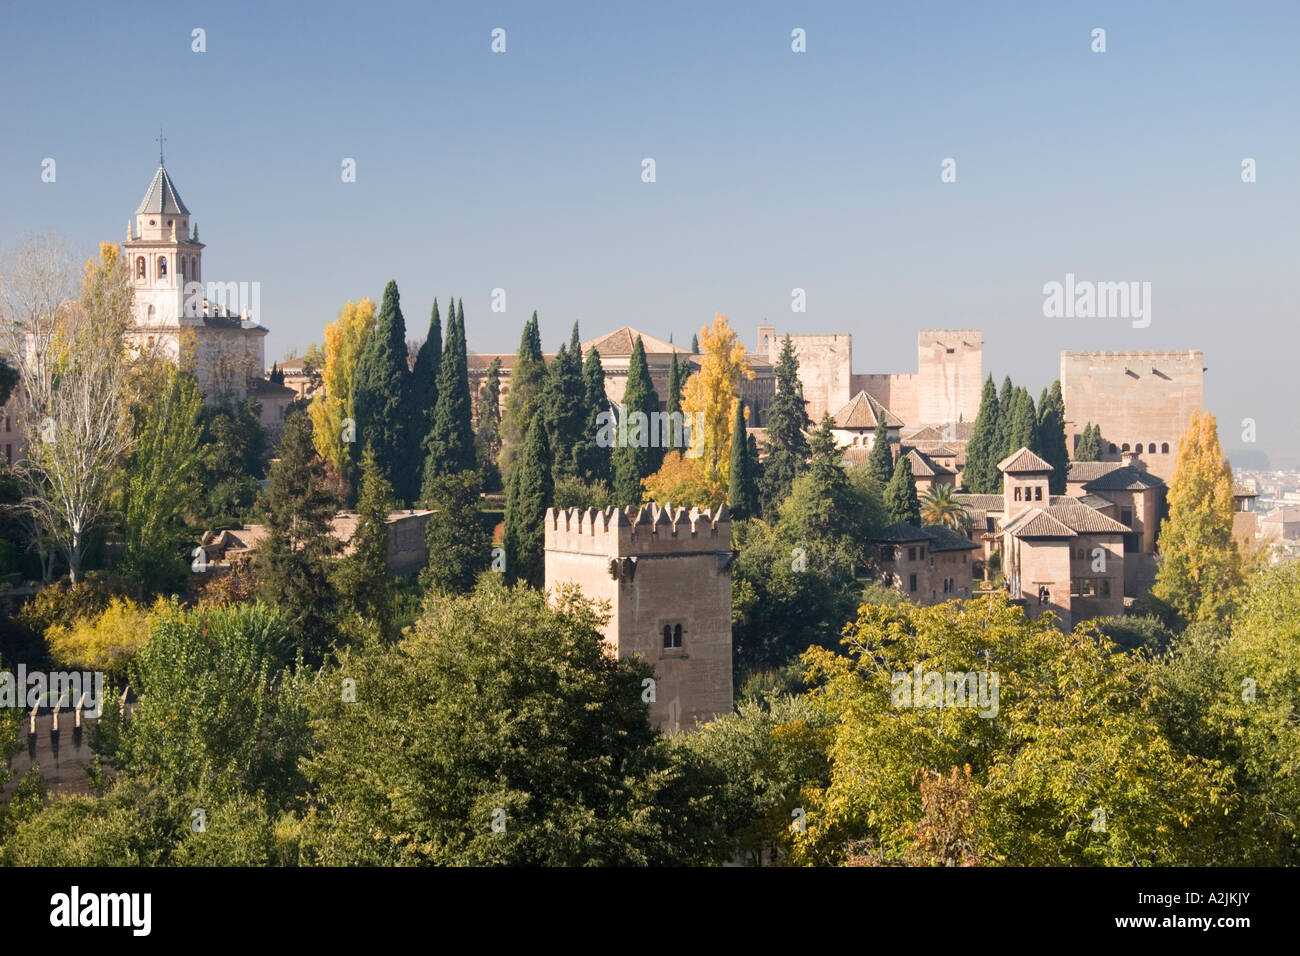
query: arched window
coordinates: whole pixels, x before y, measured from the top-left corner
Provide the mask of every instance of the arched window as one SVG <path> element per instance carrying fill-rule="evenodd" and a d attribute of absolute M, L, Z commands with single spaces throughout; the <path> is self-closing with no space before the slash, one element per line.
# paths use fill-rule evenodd
<path fill-rule="evenodd" d="M 158 260 L 158 274 L 160 278 L 165 278 L 167 275 L 167 261 L 165 256 L 160 256 Z"/>
<path fill-rule="evenodd" d="M 1149 443 L 1147 449 L 1148 453 L 1156 453 L 1156 445 L 1153 443 Z"/>
<path fill-rule="evenodd" d="M 672 648 L 672 633 L 670 625 L 665 624 L 663 628 L 663 644 L 664 648 Z"/>
<path fill-rule="evenodd" d="M 674 628 L 674 647 L 682 647 L 682 627 L 680 624 L 676 624 Z"/>
<path fill-rule="evenodd" d="M 187 271 L 187 261 L 185 257 L 181 257 L 180 261 L 181 277 L 183 281 L 186 279 Z"/>
<path fill-rule="evenodd" d="M 1124 443 L 1121 450 L 1124 452 L 1130 451 L 1130 446 L 1128 443 Z M 1114 446 L 1112 444 L 1112 451 L 1114 450 Z"/>
<path fill-rule="evenodd" d="M 1117 446 L 1113 443 L 1109 443 L 1109 452 L 1113 454 L 1117 452 Z"/>
<path fill-rule="evenodd" d="M 1165 454 L 1169 454 L 1169 447 L 1170 449 L 1169 443 L 1166 442 L 1161 444 L 1161 453 Z"/>
<path fill-rule="evenodd" d="M 136 275 L 137 279 L 146 279 L 146 267 L 145 258 L 142 256 L 138 256 L 136 262 Z"/>
<path fill-rule="evenodd" d="M 682 647 L 682 628 L 680 624 L 673 626 L 665 624 L 663 628 L 663 645 L 665 649 L 675 649 Z"/>

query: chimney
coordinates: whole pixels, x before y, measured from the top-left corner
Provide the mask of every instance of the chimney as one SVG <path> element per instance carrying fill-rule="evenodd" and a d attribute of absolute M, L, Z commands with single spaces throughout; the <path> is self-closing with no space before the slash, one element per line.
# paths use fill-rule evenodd
<path fill-rule="evenodd" d="M 1121 453 L 1121 461 L 1124 466 L 1131 467 L 1135 470 L 1145 472 L 1146 468 L 1145 462 L 1141 459 L 1137 450 L 1130 450 Z"/>

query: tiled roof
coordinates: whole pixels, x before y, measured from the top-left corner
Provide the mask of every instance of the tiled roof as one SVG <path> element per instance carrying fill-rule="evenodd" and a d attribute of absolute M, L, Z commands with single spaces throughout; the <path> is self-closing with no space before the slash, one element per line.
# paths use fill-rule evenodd
<path fill-rule="evenodd" d="M 833 416 L 837 427 L 845 429 L 875 429 L 878 418 L 883 418 L 886 427 L 897 428 L 903 426 L 903 421 L 887 409 L 878 401 L 864 391 L 860 391 Z"/>
<path fill-rule="evenodd" d="M 945 442 L 964 443 L 969 441 L 973 433 L 973 422 L 952 422 L 942 425 L 924 425 L 912 431 L 906 431 L 901 434 L 902 439 L 910 443 L 915 442 Z"/>
<path fill-rule="evenodd" d="M 582 344 L 584 354 L 594 347 L 602 357 L 631 355 L 637 336 L 641 338 L 644 350 L 648 354 L 660 353 L 665 354 L 676 352 L 683 356 L 691 354 L 687 349 L 649 335 L 631 327 L 626 326 Z"/>
<path fill-rule="evenodd" d="M 965 493 L 958 493 L 954 497 L 969 510 L 1001 512 L 1005 505 L 1004 495 Z"/>
<path fill-rule="evenodd" d="M 934 477 L 954 475 L 953 471 L 930 460 L 915 449 L 911 449 L 904 454 L 910 461 L 914 476 L 925 477 Z"/>
<path fill-rule="evenodd" d="M 148 213 L 159 214 L 189 215 L 189 211 L 182 202 L 165 168 L 161 164 L 142 202 L 137 210 L 137 214 L 144 214 Z"/>
<path fill-rule="evenodd" d="M 1069 463 L 1067 475 L 1067 482 L 1086 482 L 1094 480 L 1109 472 L 1124 467 L 1121 462 L 1113 461 L 1074 461 Z"/>
<path fill-rule="evenodd" d="M 1127 533 L 1132 529 L 1081 502 L 1074 501 L 1030 509 L 1009 522 L 1002 530 L 1019 537 L 1072 537 L 1078 534 L 1098 534 Z"/>
<path fill-rule="evenodd" d="M 977 543 L 962 535 L 942 526 L 929 526 L 920 528 L 905 522 L 898 522 L 869 537 L 869 541 L 883 543 L 905 543 L 928 541 L 934 551 L 972 550 L 981 547 Z"/>
<path fill-rule="evenodd" d="M 843 450 L 842 462 L 845 467 L 865 467 L 869 464 L 870 450 L 862 447 L 848 447 Z"/>
<path fill-rule="evenodd" d="M 997 468 L 1007 474 L 1049 472 L 1053 470 L 1053 466 L 1027 448 L 1023 447 L 1005 458 L 997 464 Z"/>
<path fill-rule="evenodd" d="M 1086 482 L 1083 486 L 1084 490 L 1089 492 L 1127 490 L 1141 490 L 1166 486 L 1164 481 L 1154 475 L 1132 466 L 1122 466 L 1105 473 L 1092 480 Z"/>

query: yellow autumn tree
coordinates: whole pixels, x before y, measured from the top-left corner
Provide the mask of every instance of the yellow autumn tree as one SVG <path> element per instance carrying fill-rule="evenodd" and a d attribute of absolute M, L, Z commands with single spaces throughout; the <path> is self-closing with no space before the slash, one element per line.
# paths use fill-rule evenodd
<path fill-rule="evenodd" d="M 701 328 L 699 337 L 702 359 L 701 368 L 687 379 L 683 394 L 682 410 L 697 429 L 703 423 L 702 452 L 698 460 L 705 484 L 724 501 L 729 487 L 732 432 L 742 377 L 752 380 L 756 375 L 747 360 L 744 347 L 725 316 L 718 312 L 711 326 Z"/>
<path fill-rule="evenodd" d="M 666 454 L 661 468 L 643 480 L 643 501 L 687 507 L 714 508 L 726 500 L 725 490 L 721 490 L 705 482 L 700 460 L 686 457 L 679 451 L 671 450 Z"/>
<path fill-rule="evenodd" d="M 375 325 L 376 311 L 374 302 L 368 297 L 356 302 L 348 301 L 341 310 L 337 321 L 325 326 L 325 362 L 322 374 L 322 389 L 313 399 L 308 410 L 313 426 L 313 442 L 318 454 L 331 462 L 338 471 L 343 471 L 348 452 L 343 436 L 344 421 L 353 417 L 353 386 L 356 366 L 369 334 Z"/>
<path fill-rule="evenodd" d="M 1190 424 L 1180 440 L 1175 473 L 1168 492 L 1169 516 L 1162 522 L 1159 537 L 1161 560 L 1153 595 L 1173 606 L 1188 622 L 1225 620 L 1237 602 L 1242 584 L 1240 555 L 1233 531 L 1234 496 L 1232 470 L 1221 449 L 1214 415 L 1207 412 L 1194 414 Z"/>

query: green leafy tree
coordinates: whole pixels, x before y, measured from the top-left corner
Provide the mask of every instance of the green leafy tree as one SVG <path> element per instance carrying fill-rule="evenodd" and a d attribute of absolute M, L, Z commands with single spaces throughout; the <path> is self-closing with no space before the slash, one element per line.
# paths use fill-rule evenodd
<path fill-rule="evenodd" d="M 400 297 L 395 280 L 387 284 L 374 329 L 369 335 L 357 365 L 353 388 L 353 404 L 356 422 L 356 442 L 352 445 L 354 457 L 366 443 L 374 448 L 376 459 L 385 478 L 392 486 L 399 501 L 406 502 L 415 498 L 418 471 L 416 454 L 420 437 L 410 434 L 415 423 L 410 420 L 409 380 L 405 324 L 400 307 Z"/>
<path fill-rule="evenodd" d="M 1049 481 L 1051 494 L 1060 495 L 1066 493 L 1069 459 L 1065 428 L 1065 408 L 1059 379 L 1054 381 L 1050 389 L 1045 391 L 1045 398 L 1040 404 L 1038 412 L 1037 433 L 1040 455 L 1054 467 Z"/>
<path fill-rule="evenodd" d="M 721 817 L 710 794 L 721 782 L 709 766 L 650 727 L 641 688 L 652 667 L 608 654 L 596 609 L 570 589 L 553 606 L 540 591 L 488 584 L 466 598 L 432 601 L 402 645 L 344 652 L 335 674 L 357 676 L 356 703 L 341 703 L 333 673 L 319 683 L 312 710 L 320 749 L 305 765 L 315 791 L 328 796 L 310 822 L 303 844 L 304 860 L 323 865 L 658 865 L 720 862 L 725 847 Z"/>
<path fill-rule="evenodd" d="M 312 446 L 311 423 L 304 412 L 292 412 L 286 420 L 279 460 L 273 465 L 266 500 L 266 538 L 259 544 L 254 561 L 259 597 L 283 610 L 298 646 L 311 663 L 320 663 L 334 636 L 333 614 L 336 596 L 328 574 L 328 563 L 341 547 L 332 532 L 331 521 L 340 503 Z M 376 455 L 377 477 L 385 475 Z"/>
<path fill-rule="evenodd" d="M 613 492 L 616 503 L 622 506 L 639 504 L 642 496 L 642 481 L 657 470 L 662 459 L 663 448 L 650 446 L 650 415 L 659 410 L 658 396 L 651 380 L 643 344 L 638 336 L 631 355 L 621 414 L 627 416 L 629 438 L 626 443 L 616 445 L 613 452 Z M 631 418 L 637 411 L 646 415 L 644 441 L 637 442 Z"/>
<path fill-rule="evenodd" d="M 428 563 L 421 575 L 422 586 L 444 593 L 464 593 L 472 588 L 478 574 L 487 567 L 491 556 L 491 540 L 480 518 L 479 506 L 481 482 L 477 472 L 465 471 L 435 478 L 425 491 L 432 513 L 426 526 L 426 541 L 428 552 Z"/>
<path fill-rule="evenodd" d="M 798 372 L 798 360 L 792 343 L 788 334 L 783 341 L 781 352 L 774 369 L 776 391 L 767 416 L 768 425 L 767 434 L 768 453 L 764 469 L 764 481 L 761 492 L 763 514 L 773 516 L 789 493 L 794 479 L 805 469 L 809 453 L 808 442 L 804 433 L 810 425 Z"/>
<path fill-rule="evenodd" d="M 462 302 L 449 322 L 444 352 L 439 368 L 438 399 L 432 428 L 425 443 L 424 485 L 439 476 L 474 469 L 477 464 L 472 426 L 467 363 L 467 348 Z"/>
<path fill-rule="evenodd" d="M 754 471 L 754 463 L 750 457 L 745 424 L 745 407 L 742 401 L 737 403 L 731 447 L 728 504 L 734 519 L 743 519 L 756 516 L 758 512 L 758 493 Z"/>
<path fill-rule="evenodd" d="M 188 543 L 194 537 L 185 520 L 197 510 L 200 478 L 204 462 L 201 422 L 202 398 L 192 378 L 168 362 L 150 369 L 141 400 L 132 409 L 135 443 L 122 472 L 123 551 L 117 570 L 136 584 L 137 595 L 183 589 L 189 574 Z"/>
<path fill-rule="evenodd" d="M 1153 595 L 1173 606 L 1186 622 L 1226 620 L 1238 600 L 1242 583 L 1240 554 L 1232 531 L 1234 506 L 1232 471 L 1219 442 L 1215 417 L 1210 413 L 1196 413 L 1180 440 L 1175 473 L 1168 492 L 1169 516 L 1162 521 L 1159 537 L 1161 558 Z"/>
<path fill-rule="evenodd" d="M 544 584 L 544 523 L 546 510 L 552 505 L 553 491 L 551 459 L 546 427 L 540 418 L 534 421 L 516 467 L 512 473 L 507 494 L 503 533 L 503 545 L 506 556 L 508 577 L 513 581 L 522 581 L 539 588 Z"/>
<path fill-rule="evenodd" d="M 388 510 L 393 490 L 383 476 L 371 447 L 367 446 L 362 459 L 362 487 L 357 509 L 358 521 L 350 543 L 351 552 L 339 560 L 333 576 L 341 610 L 353 613 L 378 623 L 381 629 L 386 630 L 392 619 L 392 606 L 390 597 L 388 560 L 389 544 Z"/>
<path fill-rule="evenodd" d="M 910 460 L 907 456 L 901 456 L 895 466 L 894 472 L 884 492 L 884 501 L 890 522 L 904 522 L 919 527 L 921 523 L 921 510 Z"/>
<path fill-rule="evenodd" d="M 814 705 L 832 720 L 830 786 L 807 794 L 807 832 L 795 835 L 795 859 L 802 864 L 844 861 L 857 845 L 870 844 L 883 859 L 903 861 L 916 847 L 918 828 L 927 811 L 915 788 L 922 771 L 942 772 L 969 765 L 974 819 L 964 830 L 976 839 L 965 855 L 996 865 L 1195 865 L 1213 858 L 1229 793 L 1229 772 L 1176 746 L 1151 715 L 1153 692 L 1149 661 L 1118 652 L 1089 626 L 1063 635 L 1049 614 L 1029 622 L 1020 609 L 1001 596 L 935 605 L 862 606 L 840 654 L 816 647 L 806 653 Z M 975 674 L 974 705 L 947 707 L 947 674 Z M 1000 679 L 996 699 L 991 688 L 994 674 Z M 985 674 L 983 696 L 978 691 L 979 674 Z"/>

